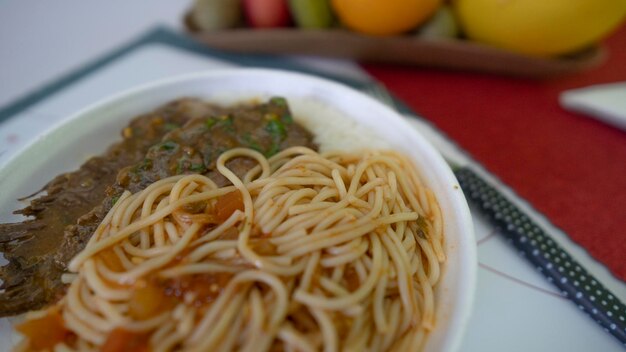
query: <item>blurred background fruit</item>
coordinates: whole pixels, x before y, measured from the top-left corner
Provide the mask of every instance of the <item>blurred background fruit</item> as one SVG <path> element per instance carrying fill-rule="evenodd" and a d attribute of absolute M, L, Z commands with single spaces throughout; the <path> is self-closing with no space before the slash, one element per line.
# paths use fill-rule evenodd
<path fill-rule="evenodd" d="M 297 26 L 301 28 L 329 28 L 333 23 L 333 15 L 330 6 L 329 0 L 289 0 L 289 7 L 294 21 Z"/>
<path fill-rule="evenodd" d="M 195 0 L 190 15 L 195 26 L 202 30 L 212 30 L 233 27 L 239 24 L 241 19 L 241 0 Z"/>
<path fill-rule="evenodd" d="M 430 19 L 419 27 L 416 33 L 420 38 L 440 39 L 441 38 L 456 38 L 459 34 L 459 28 L 454 14 L 449 5 L 442 5 Z"/>
<path fill-rule="evenodd" d="M 626 0 L 194 0 L 194 6 L 184 19 L 188 30 L 202 42 L 215 48 L 247 53 L 312 55 L 358 60 L 364 62 L 376 62 L 468 70 L 529 77 L 548 77 L 578 72 L 599 66 L 607 57 L 601 42 L 626 17 Z M 258 29 L 277 27 L 281 29 L 268 31 Z"/>
<path fill-rule="evenodd" d="M 283 27 L 289 25 L 290 21 L 290 15 L 288 6 L 286 0 L 243 0 L 243 7 L 246 19 L 249 26 L 257 28 L 262 28 Z"/>
<path fill-rule="evenodd" d="M 581 50 L 597 42 L 620 24 L 626 14 L 626 0 L 455 0 L 453 4 L 461 26 L 464 32 L 469 39 L 526 54 L 541 56 L 564 54 Z"/>
<path fill-rule="evenodd" d="M 333 8 L 336 14 L 344 25 L 353 30 L 363 33 L 373 35 L 389 35 L 400 34 L 415 28 L 426 20 L 434 13 L 441 3 L 441 0 L 332 0 Z"/>

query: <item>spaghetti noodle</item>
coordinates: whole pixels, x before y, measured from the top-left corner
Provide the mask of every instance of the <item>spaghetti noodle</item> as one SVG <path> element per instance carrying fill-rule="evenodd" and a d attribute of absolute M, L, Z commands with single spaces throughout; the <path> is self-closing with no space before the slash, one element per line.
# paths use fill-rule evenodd
<path fill-rule="evenodd" d="M 62 331 L 46 343 L 57 350 L 120 350 L 259 351 L 419 350 L 435 323 L 434 287 L 440 276 L 440 263 L 444 262 L 442 219 L 433 194 L 423 185 L 410 161 L 396 152 L 376 151 L 352 154 L 334 152 L 321 154 L 303 147 L 291 147 L 268 159 L 254 150 L 238 148 L 224 152 L 217 160 L 217 170 L 233 184 L 222 188 L 203 175 L 181 175 L 159 180 L 137 194 L 124 193 L 107 215 L 83 251 L 70 262 L 68 294 L 53 307 L 30 318 L 17 329 L 28 337 L 22 347 L 25 351 L 40 343 L 32 332 L 45 319 L 59 322 Z M 259 164 L 240 178 L 225 166 L 227 161 L 239 157 L 252 158 Z"/>

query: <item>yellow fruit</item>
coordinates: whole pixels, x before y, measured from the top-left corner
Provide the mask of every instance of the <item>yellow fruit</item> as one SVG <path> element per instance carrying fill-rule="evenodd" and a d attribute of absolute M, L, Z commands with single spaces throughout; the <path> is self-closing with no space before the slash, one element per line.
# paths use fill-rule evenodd
<path fill-rule="evenodd" d="M 442 0 L 333 0 L 332 4 L 335 12 L 345 26 L 353 30 L 367 34 L 376 35 L 391 35 L 403 33 L 416 27 L 433 14 L 440 4 Z"/>
<path fill-rule="evenodd" d="M 522 53 L 540 56 L 549 56 L 574 52 L 585 48 L 596 42 L 618 26 L 626 15 L 626 0 L 455 0 L 454 7 L 461 26 L 470 39 Z"/>

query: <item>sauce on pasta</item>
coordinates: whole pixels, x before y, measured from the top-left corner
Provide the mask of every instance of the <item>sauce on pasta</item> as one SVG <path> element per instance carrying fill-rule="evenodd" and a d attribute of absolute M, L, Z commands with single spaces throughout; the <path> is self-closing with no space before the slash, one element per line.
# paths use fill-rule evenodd
<path fill-rule="evenodd" d="M 224 152 L 217 160 L 217 169 L 232 185 L 220 187 L 203 175 L 180 175 L 159 180 L 138 193 L 125 192 L 110 210 L 86 246 L 69 264 L 67 295 L 53 307 L 33 315 L 16 329 L 27 337 L 20 349 L 56 348 L 60 350 L 145 351 L 187 350 L 192 351 L 260 351 L 419 350 L 436 322 L 434 288 L 440 276 L 440 264 L 445 260 L 441 215 L 433 193 L 423 185 L 412 163 L 402 155 L 392 151 L 336 152 L 319 153 L 304 147 L 291 147 L 269 158 L 251 149 L 237 148 Z M 257 165 L 240 179 L 225 164 L 234 158 L 254 159 Z M 37 336 L 37 326 L 53 325 L 54 338 L 43 342 Z"/>

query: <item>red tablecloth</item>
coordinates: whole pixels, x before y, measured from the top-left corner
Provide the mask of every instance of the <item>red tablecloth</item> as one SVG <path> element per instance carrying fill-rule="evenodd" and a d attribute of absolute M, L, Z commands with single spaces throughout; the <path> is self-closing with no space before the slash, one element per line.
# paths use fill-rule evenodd
<path fill-rule="evenodd" d="M 452 72 L 380 65 L 365 65 L 366 70 L 421 115 L 430 120 L 457 142 L 493 173 L 541 212 L 598 260 L 603 263 L 619 278 L 626 281 L 626 133 L 592 119 L 563 110 L 558 104 L 558 94 L 564 90 L 599 83 L 626 81 L 626 25 L 622 27 L 605 42 L 609 52 L 609 60 L 597 69 L 561 78 L 544 81 L 518 79 L 471 73 Z"/>

